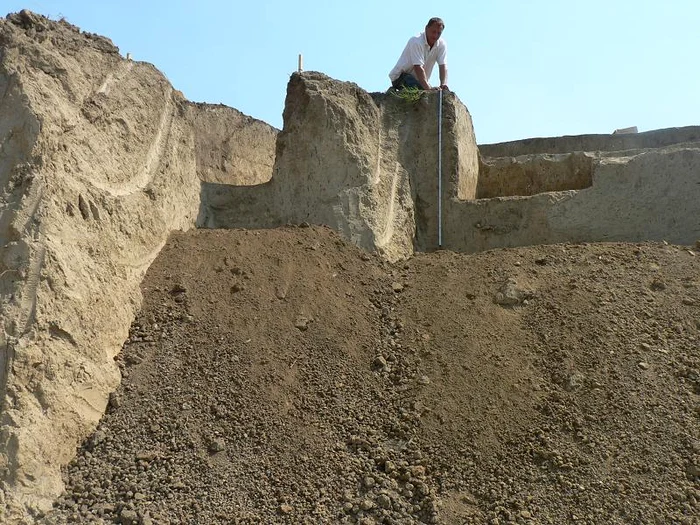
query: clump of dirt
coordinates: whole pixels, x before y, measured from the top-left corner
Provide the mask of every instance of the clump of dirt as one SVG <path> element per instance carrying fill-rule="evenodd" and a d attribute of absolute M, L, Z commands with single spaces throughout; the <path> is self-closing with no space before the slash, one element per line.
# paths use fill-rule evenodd
<path fill-rule="evenodd" d="M 700 510 L 700 260 L 691 249 L 661 244 L 560 245 L 498 250 L 472 256 L 438 251 L 393 266 L 350 245 L 329 229 L 291 227 L 260 231 L 198 231 L 173 235 L 143 281 L 144 304 L 118 359 L 124 379 L 100 425 L 65 472 L 66 491 L 43 523 L 650 523 L 697 523 Z"/>

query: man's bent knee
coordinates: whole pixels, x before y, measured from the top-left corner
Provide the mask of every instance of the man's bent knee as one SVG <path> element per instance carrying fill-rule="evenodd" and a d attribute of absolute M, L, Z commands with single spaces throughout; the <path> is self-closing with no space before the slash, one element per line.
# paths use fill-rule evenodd
<path fill-rule="evenodd" d="M 395 89 L 408 88 L 418 88 L 423 89 L 420 83 L 416 77 L 409 73 L 402 73 L 398 78 L 392 85 Z"/>

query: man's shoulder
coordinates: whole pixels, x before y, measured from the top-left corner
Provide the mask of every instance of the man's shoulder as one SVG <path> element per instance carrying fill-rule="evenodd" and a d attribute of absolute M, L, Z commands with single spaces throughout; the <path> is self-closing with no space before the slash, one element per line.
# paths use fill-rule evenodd
<path fill-rule="evenodd" d="M 421 33 L 416 35 L 409 38 L 408 43 L 410 44 L 414 44 L 421 45 L 426 42 L 425 41 L 424 33 Z"/>

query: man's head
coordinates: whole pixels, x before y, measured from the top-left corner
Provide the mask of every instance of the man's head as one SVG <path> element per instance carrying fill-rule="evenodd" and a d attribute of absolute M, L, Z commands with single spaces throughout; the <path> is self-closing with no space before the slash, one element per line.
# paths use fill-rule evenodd
<path fill-rule="evenodd" d="M 443 20 L 437 17 L 434 17 L 429 20 L 426 26 L 425 31 L 426 39 L 428 44 L 432 47 L 439 39 L 445 26 Z"/>

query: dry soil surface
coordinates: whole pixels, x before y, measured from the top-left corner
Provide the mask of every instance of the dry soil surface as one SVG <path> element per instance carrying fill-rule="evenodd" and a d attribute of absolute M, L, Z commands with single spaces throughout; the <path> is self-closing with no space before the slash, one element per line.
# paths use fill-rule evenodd
<path fill-rule="evenodd" d="M 65 471 L 66 491 L 43 523 L 396 523 L 551 523 L 604 524 L 627 523 L 700 524 L 700 257 L 692 248 L 659 244 L 599 244 L 539 246 L 466 255 L 444 252 L 420 255 L 394 266 L 350 246 L 328 228 L 289 227 L 262 231 L 197 231 L 173 235 L 143 281 L 144 304 L 118 359 L 124 378 L 99 426 Z"/>

